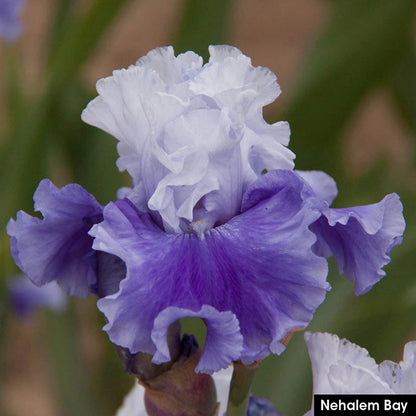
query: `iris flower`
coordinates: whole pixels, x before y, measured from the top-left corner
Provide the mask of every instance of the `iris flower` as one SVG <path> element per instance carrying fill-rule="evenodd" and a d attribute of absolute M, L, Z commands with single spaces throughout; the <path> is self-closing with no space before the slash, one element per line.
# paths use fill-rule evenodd
<path fill-rule="evenodd" d="M 302 172 L 294 170 L 294 155 L 288 148 L 290 131 L 287 122 L 267 123 L 262 117 L 262 107 L 276 99 L 280 92 L 275 75 L 266 68 L 253 66 L 250 59 L 236 48 L 228 46 L 210 46 L 210 60 L 203 66 L 202 58 L 190 51 L 175 57 L 172 47 L 154 49 L 129 68 L 115 71 L 97 83 L 98 97 L 91 101 L 82 114 L 83 121 L 107 131 L 118 140 L 118 167 L 131 175 L 133 187 L 120 189 L 117 200 L 103 207 L 85 190 L 74 183 L 58 189 L 48 180 L 42 180 L 34 196 L 35 207 L 44 217 L 40 220 L 21 211 L 8 225 L 12 254 L 19 267 L 39 286 L 55 279 L 71 295 L 87 296 L 90 291 L 99 295 L 98 306 L 109 321 L 104 328 L 113 343 L 128 349 L 132 353 L 143 352 L 151 354 L 156 365 L 170 360 L 167 338 L 168 326 L 184 317 L 198 317 L 208 326 L 206 342 L 196 371 L 214 373 L 237 359 L 248 365 L 272 353 L 280 354 L 285 348 L 281 340 L 293 329 L 306 327 L 329 289 L 327 257 L 334 256 L 341 273 L 354 282 L 357 295 L 365 293 L 384 276 L 383 266 L 390 262 L 390 249 L 400 243 L 405 226 L 400 199 L 396 194 L 387 195 L 381 202 L 371 205 L 341 209 L 329 208 L 338 191 L 334 180 L 321 171 Z"/>
<path fill-rule="evenodd" d="M 314 394 L 416 394 L 416 341 L 408 342 L 404 348 L 403 360 L 398 363 L 390 361 L 384 361 L 378 365 L 367 350 L 345 339 L 340 339 L 338 336 L 326 333 L 314 333 L 306 332 L 305 338 L 312 364 L 313 378 L 313 388 Z M 313 416 L 313 406 L 312 409 L 304 416 Z"/>

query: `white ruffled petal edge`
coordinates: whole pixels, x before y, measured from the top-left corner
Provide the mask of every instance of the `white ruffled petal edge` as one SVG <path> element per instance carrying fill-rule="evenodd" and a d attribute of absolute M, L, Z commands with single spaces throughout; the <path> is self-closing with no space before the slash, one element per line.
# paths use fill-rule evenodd
<path fill-rule="evenodd" d="M 404 348 L 403 360 L 398 363 L 390 361 L 385 361 L 378 365 L 365 349 L 345 339 L 340 339 L 338 336 L 326 333 L 317 333 L 305 332 L 304 336 L 308 349 L 312 365 L 313 377 L 313 394 L 416 394 L 416 341 L 408 342 Z M 304 416 L 313 416 L 313 401 L 312 408 Z"/>
<path fill-rule="evenodd" d="M 80 116 L 84 121 L 109 133 L 119 140 L 117 165 L 120 170 L 127 170 L 132 177 L 135 188 L 139 187 L 143 196 L 138 203 L 140 210 L 151 211 L 154 218 L 170 233 L 190 232 L 193 221 L 206 220 L 207 228 L 226 221 L 238 213 L 242 195 L 249 184 L 255 181 L 264 170 L 283 169 L 293 169 L 294 154 L 286 147 L 289 141 L 290 130 L 287 123 L 281 122 L 270 125 L 263 118 L 262 107 L 271 102 L 280 94 L 280 88 L 273 73 L 266 68 L 252 66 L 251 59 L 236 48 L 225 45 L 209 47 L 211 59 L 202 67 L 202 58 L 190 51 L 175 57 L 173 47 L 156 48 L 127 69 L 115 70 L 112 75 L 96 82 L 99 96 L 91 101 Z"/>

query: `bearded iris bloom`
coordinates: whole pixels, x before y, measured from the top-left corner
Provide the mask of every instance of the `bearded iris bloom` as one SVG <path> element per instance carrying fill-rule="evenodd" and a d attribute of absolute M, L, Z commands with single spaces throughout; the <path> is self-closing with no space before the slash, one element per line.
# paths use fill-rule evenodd
<path fill-rule="evenodd" d="M 38 219 L 21 212 L 8 225 L 12 254 L 19 267 L 39 286 L 54 279 L 70 294 L 86 296 L 90 291 L 99 295 L 98 306 L 109 321 L 104 328 L 113 343 L 128 349 L 132 353 L 150 353 L 157 364 L 171 360 L 166 336 L 169 326 L 183 317 L 202 318 L 207 326 L 207 339 L 196 371 L 214 373 L 237 359 L 248 365 L 272 353 L 280 354 L 285 348 L 281 341 L 290 331 L 307 326 L 330 288 L 327 278 L 327 257 L 334 256 L 341 273 L 354 282 L 357 295 L 365 293 L 384 276 L 383 266 L 389 262 L 391 248 L 400 243 L 405 226 L 401 203 L 397 194 L 389 194 L 378 204 L 342 209 L 329 208 L 337 193 L 335 181 L 323 172 L 294 171 L 294 154 L 287 148 L 290 132 L 287 122 L 268 124 L 262 117 L 262 107 L 272 102 L 281 93 L 275 75 L 266 68 L 252 66 L 250 59 L 231 46 L 211 46 L 209 62 L 203 65 L 201 57 L 191 52 L 175 56 L 172 47 L 155 49 L 128 69 L 119 70 L 97 83 L 98 97 L 91 101 L 82 114 L 83 121 L 107 131 L 118 140 L 118 167 L 132 175 L 132 187 L 119 190 L 118 200 L 103 207 L 79 185 L 71 184 L 59 189 L 47 180 L 42 181 L 35 195 L 35 207 L 45 218 Z"/>

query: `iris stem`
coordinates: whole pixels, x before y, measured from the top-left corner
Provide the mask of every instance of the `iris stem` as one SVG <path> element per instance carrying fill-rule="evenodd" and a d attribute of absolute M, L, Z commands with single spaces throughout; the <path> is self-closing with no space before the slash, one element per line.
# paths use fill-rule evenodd
<path fill-rule="evenodd" d="M 250 365 L 244 365 L 239 361 L 234 363 L 234 369 L 231 382 L 226 416 L 246 416 L 249 401 L 251 386 L 255 372 L 259 365 L 259 361 Z"/>

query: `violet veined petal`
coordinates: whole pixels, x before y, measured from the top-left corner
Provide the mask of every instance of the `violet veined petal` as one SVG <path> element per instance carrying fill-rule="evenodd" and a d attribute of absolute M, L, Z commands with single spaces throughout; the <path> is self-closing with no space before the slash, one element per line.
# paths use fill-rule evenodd
<path fill-rule="evenodd" d="M 397 194 L 390 194 L 378 203 L 370 205 L 339 209 L 328 208 L 323 211 L 323 215 L 311 228 L 318 238 L 315 248 L 317 253 L 324 256 L 333 255 L 337 263 L 340 273 L 344 273 L 347 278 L 355 283 L 355 292 L 358 296 L 370 290 L 372 286 L 384 277 L 385 273 L 382 267 L 389 263 L 391 249 L 402 242 L 402 237 L 405 227 L 405 223 L 402 212 L 403 207 Z"/>
<path fill-rule="evenodd" d="M 195 311 L 174 307 L 169 307 L 160 312 L 154 322 L 154 327 L 152 331 L 152 339 L 157 349 L 152 361 L 159 364 L 170 360 L 169 351 L 167 341 L 167 333 L 169 325 L 182 318 L 187 317 L 197 317 L 204 320 L 207 327 L 207 331 L 206 342 L 199 363 L 194 371 L 212 374 L 216 371 L 227 368 L 232 361 L 236 361 L 240 358 L 243 345 L 243 336 L 241 335 L 238 321 L 233 313 L 229 311 L 221 312 L 208 305 L 203 305 L 199 311 Z"/>
<path fill-rule="evenodd" d="M 97 202 L 94 197 L 77 184 L 70 184 L 60 189 L 56 188 L 48 179 L 41 181 L 34 195 L 35 209 L 43 214 L 43 219 L 31 216 L 22 211 L 18 212 L 16 220 L 10 219 L 6 230 L 11 238 L 10 246 L 12 255 L 16 263 L 35 285 L 40 286 L 55 280 L 68 294 L 83 297 L 88 295 L 90 286 L 96 282 L 96 263 L 95 254 L 92 248 L 92 238 L 87 234 L 93 224 L 101 220 L 102 207 Z"/>
<path fill-rule="evenodd" d="M 205 304 L 220 312 L 230 312 L 236 316 L 244 342 L 240 358 L 251 362 L 272 352 L 279 353 L 284 349 L 278 343 L 290 330 L 308 325 L 317 306 L 322 302 L 329 287 L 326 281 L 327 267 L 326 261 L 313 253 L 311 248 L 316 238 L 308 226 L 319 217 L 320 213 L 310 200 L 303 201 L 302 190 L 305 184 L 297 175 L 289 171 L 274 171 L 263 177 L 253 187 L 258 190 L 262 183 L 275 179 L 276 185 L 275 193 L 261 200 L 227 223 L 206 232 L 200 236 L 193 234 L 167 234 L 156 225 L 148 214 L 140 213 L 127 199 L 108 204 L 104 210 L 104 221 L 92 228 L 91 233 L 95 238 L 93 248 L 118 256 L 127 266 L 127 277 L 121 281 L 119 292 L 98 300 L 98 307 L 107 317 L 108 323 L 104 328 L 114 343 L 127 348 L 133 353 L 140 351 L 154 354 L 157 350 L 151 339 L 155 318 L 166 308 L 173 307 L 198 312 Z M 225 363 L 229 358 L 221 357 L 221 363 Z M 207 362 L 215 362 L 208 355 Z"/>

